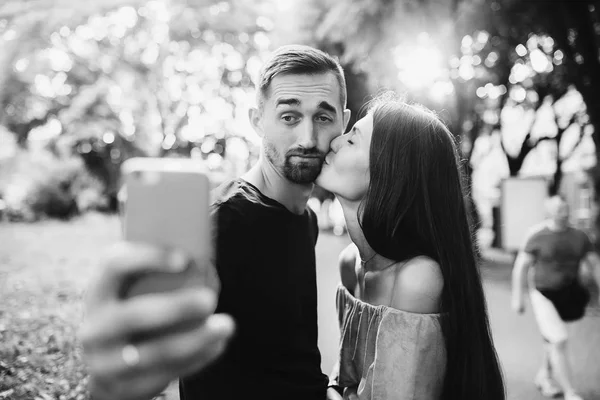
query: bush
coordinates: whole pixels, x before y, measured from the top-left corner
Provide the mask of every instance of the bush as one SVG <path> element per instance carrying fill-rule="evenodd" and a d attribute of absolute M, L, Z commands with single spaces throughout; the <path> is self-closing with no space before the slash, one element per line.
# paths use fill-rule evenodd
<path fill-rule="evenodd" d="M 27 152 L 23 152 L 15 157 L 12 173 L 3 191 L 7 217 L 12 220 L 19 220 L 32 221 L 47 217 L 66 219 L 84 211 L 106 209 L 108 205 L 104 184 L 99 180 L 91 175 L 80 157 L 58 158 L 48 153 L 36 153 L 36 155 Z"/>

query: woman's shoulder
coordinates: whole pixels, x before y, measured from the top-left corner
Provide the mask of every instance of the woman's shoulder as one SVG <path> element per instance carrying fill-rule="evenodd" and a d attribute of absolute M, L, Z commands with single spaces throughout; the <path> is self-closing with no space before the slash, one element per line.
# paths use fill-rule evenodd
<path fill-rule="evenodd" d="M 391 307 L 406 311 L 417 313 L 436 313 L 440 312 L 440 303 L 444 282 L 441 268 L 438 262 L 427 256 L 419 256 L 397 264 L 394 276 L 395 281 L 392 296 Z"/>

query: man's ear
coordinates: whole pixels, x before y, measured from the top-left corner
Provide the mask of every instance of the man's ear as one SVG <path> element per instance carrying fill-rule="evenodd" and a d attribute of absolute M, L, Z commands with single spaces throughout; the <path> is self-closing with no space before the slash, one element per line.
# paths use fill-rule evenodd
<path fill-rule="evenodd" d="M 249 119 L 252 126 L 258 136 L 262 138 L 264 134 L 262 127 L 262 113 L 258 108 L 254 108 L 254 107 L 249 109 Z"/>
<path fill-rule="evenodd" d="M 351 110 L 347 109 L 343 111 L 343 132 L 346 132 L 348 123 L 349 123 L 351 116 Z"/>

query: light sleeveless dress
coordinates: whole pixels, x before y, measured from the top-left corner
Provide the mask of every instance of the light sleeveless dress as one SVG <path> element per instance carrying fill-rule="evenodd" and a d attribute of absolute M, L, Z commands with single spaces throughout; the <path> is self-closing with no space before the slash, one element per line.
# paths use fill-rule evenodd
<path fill-rule="evenodd" d="M 440 398 L 446 369 L 446 351 L 440 323 L 441 314 L 422 314 L 407 312 L 384 306 L 376 306 L 363 302 L 355 297 L 341 284 L 337 290 L 337 305 L 340 327 L 340 348 L 339 361 L 332 376 L 333 383 L 351 389 L 346 392 L 345 399 L 375 400 L 436 400 Z"/>

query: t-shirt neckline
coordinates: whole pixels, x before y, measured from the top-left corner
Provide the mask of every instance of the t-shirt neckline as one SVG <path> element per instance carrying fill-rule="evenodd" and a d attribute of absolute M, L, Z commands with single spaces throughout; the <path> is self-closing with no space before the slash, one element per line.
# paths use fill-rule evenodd
<path fill-rule="evenodd" d="M 305 211 L 301 214 L 296 214 L 287 209 L 283 204 L 276 200 L 267 196 L 260 191 L 255 185 L 242 178 L 238 178 L 238 183 L 249 187 L 260 197 L 262 201 L 283 210 L 292 217 L 301 218 L 307 215 L 308 211 L 308 205 L 305 206 Z"/>

